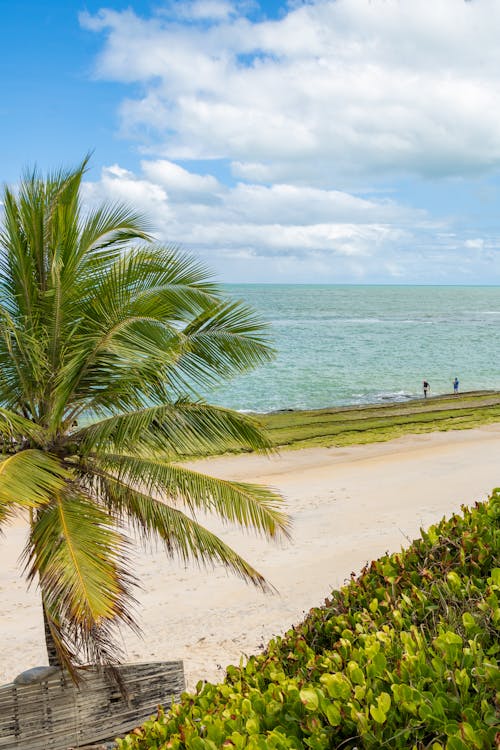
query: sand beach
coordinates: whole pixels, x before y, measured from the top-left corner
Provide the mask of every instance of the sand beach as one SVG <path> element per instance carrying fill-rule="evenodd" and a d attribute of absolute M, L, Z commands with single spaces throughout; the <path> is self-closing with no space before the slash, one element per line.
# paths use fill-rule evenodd
<path fill-rule="evenodd" d="M 465 505 L 485 498 L 491 489 L 500 483 L 500 423 L 469 430 L 408 436 L 390 442 L 340 448 L 314 448 L 286 451 L 270 458 L 257 455 L 226 456 L 198 461 L 195 466 L 215 476 L 268 484 L 283 492 L 293 523 L 293 540 L 284 544 L 272 544 L 206 519 L 206 523 L 257 567 L 278 590 L 278 594 L 264 595 L 221 569 L 207 571 L 184 567 L 167 559 L 161 549 L 145 550 L 136 548 L 134 567 L 142 587 L 138 592 L 138 617 L 144 633 L 141 639 L 128 632 L 122 633 L 128 661 L 184 659 L 188 687 L 192 688 L 199 679 L 216 680 L 223 678 L 225 666 L 261 649 L 269 639 L 299 622 L 310 607 L 321 604 L 325 597 L 369 561 L 384 553 L 407 545 L 420 530 Z M 46 663 L 40 605 L 35 587 L 27 591 L 18 560 L 25 542 L 26 526 L 20 519 L 8 527 L 0 543 L 0 606 L 1 618 L 0 683 L 6 683 L 23 670 Z"/>

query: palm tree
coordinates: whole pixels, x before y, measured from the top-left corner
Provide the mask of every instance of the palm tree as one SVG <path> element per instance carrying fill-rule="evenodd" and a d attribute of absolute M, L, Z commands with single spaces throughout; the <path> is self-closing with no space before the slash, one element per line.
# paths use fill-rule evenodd
<path fill-rule="evenodd" d="M 271 353 L 263 326 L 250 309 L 238 302 L 228 301 L 197 261 L 173 248 L 154 245 L 142 217 L 128 207 L 108 203 L 88 212 L 82 209 L 81 184 L 88 159 L 75 170 L 57 172 L 43 179 L 37 171 L 27 174 L 16 191 L 4 189 L 4 216 L 0 239 L 0 526 L 21 509 L 29 514 L 29 534 L 25 549 L 25 573 L 39 584 L 50 664 L 64 666 L 77 681 L 76 665 L 86 662 L 103 665 L 116 664 L 120 657 L 115 628 L 125 624 L 136 628 L 132 613 L 134 580 L 128 556 L 131 535 L 144 540 L 161 539 L 168 555 L 205 564 L 223 564 L 246 580 L 266 589 L 266 581 L 248 562 L 195 520 L 196 512 L 204 510 L 273 538 L 288 534 L 288 520 L 280 507 L 281 497 L 264 487 L 212 478 L 178 463 L 183 456 L 238 447 L 268 450 L 268 441 L 252 418 L 203 402 L 196 392 L 269 359 Z"/>

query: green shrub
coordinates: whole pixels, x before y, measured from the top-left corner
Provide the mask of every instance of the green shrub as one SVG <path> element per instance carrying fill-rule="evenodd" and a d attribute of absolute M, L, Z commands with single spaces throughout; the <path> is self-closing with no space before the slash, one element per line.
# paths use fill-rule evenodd
<path fill-rule="evenodd" d="M 500 648 L 500 489 L 496 489 L 489 500 L 430 528 L 405 551 L 378 559 L 340 591 L 334 591 L 323 607 L 311 610 L 305 621 L 282 637 L 272 640 L 263 654 L 250 658 L 246 664 L 228 667 L 226 680 L 222 684 L 198 683 L 195 695 L 184 693 L 179 704 L 153 718 L 117 744 L 120 750 L 216 750 L 223 748 L 253 750 L 399 748 L 418 750 L 485 750 L 500 746 L 500 674 L 498 663 Z"/>

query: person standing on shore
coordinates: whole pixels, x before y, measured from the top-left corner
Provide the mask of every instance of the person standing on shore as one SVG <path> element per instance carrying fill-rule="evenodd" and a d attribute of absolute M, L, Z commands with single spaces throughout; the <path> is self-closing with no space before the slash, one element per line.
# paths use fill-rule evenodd
<path fill-rule="evenodd" d="M 454 394 L 458 396 L 459 381 L 457 377 L 454 378 L 453 384 Z"/>
<path fill-rule="evenodd" d="M 427 392 L 430 391 L 430 386 L 428 381 L 426 380 L 423 381 L 423 386 L 424 398 L 427 398 Z"/>

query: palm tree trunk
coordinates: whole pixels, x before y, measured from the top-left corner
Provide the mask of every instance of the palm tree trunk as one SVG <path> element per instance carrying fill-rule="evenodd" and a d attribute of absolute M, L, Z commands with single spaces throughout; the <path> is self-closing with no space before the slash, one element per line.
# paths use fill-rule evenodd
<path fill-rule="evenodd" d="M 44 603 L 43 606 L 42 604 L 43 609 L 44 629 L 46 646 L 48 658 L 48 662 L 49 666 L 61 667 L 56 648 L 54 640 L 51 632 L 47 615 Z"/>

